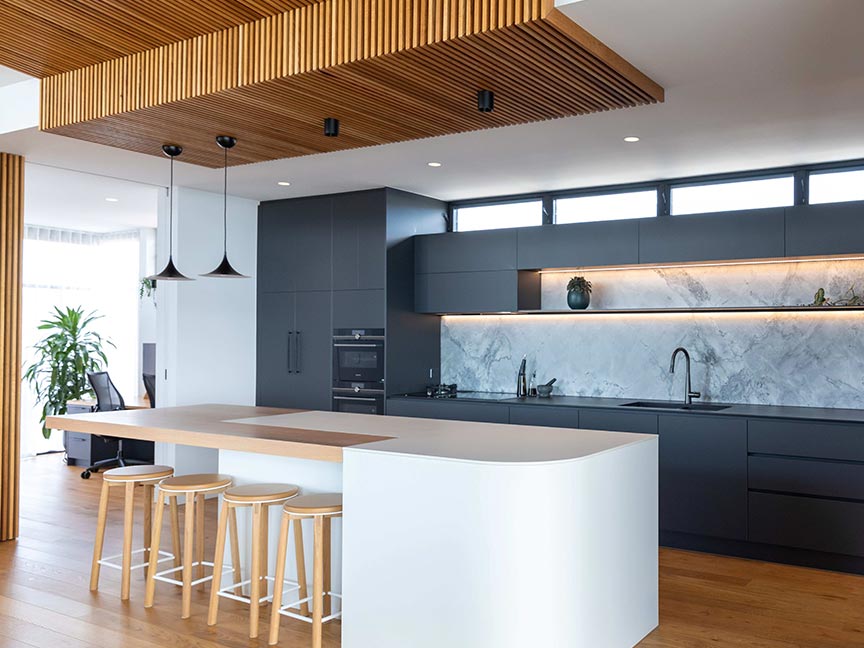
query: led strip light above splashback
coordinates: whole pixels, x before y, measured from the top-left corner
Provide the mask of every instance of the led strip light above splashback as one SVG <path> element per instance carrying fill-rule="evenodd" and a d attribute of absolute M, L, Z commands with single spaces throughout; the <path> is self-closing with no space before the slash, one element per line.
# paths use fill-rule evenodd
<path fill-rule="evenodd" d="M 736 260 L 700 261 L 654 264 L 635 264 L 615 266 L 577 266 L 566 268 L 552 268 L 537 270 L 541 274 L 556 274 L 580 272 L 598 272 L 617 271 L 692 268 L 767 265 L 841 261 L 864 261 L 864 255 L 835 255 L 833 256 L 794 257 Z"/>

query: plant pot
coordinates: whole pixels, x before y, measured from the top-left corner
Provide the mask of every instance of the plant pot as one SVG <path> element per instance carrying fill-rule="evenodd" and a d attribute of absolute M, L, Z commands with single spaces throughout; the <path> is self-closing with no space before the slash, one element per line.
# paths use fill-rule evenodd
<path fill-rule="evenodd" d="M 573 290 L 567 292 L 567 303 L 570 309 L 575 310 L 582 310 L 587 308 L 590 303 L 590 293 Z"/>

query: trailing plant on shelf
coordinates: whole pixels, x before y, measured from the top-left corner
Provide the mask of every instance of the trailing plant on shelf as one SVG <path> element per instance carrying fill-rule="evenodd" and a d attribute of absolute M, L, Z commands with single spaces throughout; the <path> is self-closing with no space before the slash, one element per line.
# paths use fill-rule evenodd
<path fill-rule="evenodd" d="M 864 296 L 857 295 L 853 284 L 842 297 L 833 300 L 825 295 L 825 289 L 820 287 L 814 296 L 814 299 L 810 306 L 819 307 L 830 307 L 859 306 L 864 306 Z"/>
<path fill-rule="evenodd" d="M 145 277 L 140 280 L 139 287 L 139 299 L 150 298 L 154 296 L 156 288 L 156 284 L 155 280 Z"/>
<path fill-rule="evenodd" d="M 572 310 L 586 309 L 590 302 L 590 297 L 592 290 L 592 283 L 581 276 L 574 276 L 569 281 L 567 285 L 567 299 L 568 305 Z"/>
<path fill-rule="evenodd" d="M 93 322 L 103 317 L 93 312 L 85 314 L 82 307 L 61 309 L 56 306 L 51 317 L 42 321 L 38 328 L 49 333 L 34 346 L 35 356 L 34 362 L 25 369 L 23 378 L 34 390 L 38 401 L 42 406 L 40 419 L 44 438 L 50 438 L 51 430 L 44 425 L 48 416 L 66 414 L 66 402 L 92 394 L 87 378 L 87 372 L 100 371 L 108 362 L 103 348 L 115 345 L 92 329 Z"/>

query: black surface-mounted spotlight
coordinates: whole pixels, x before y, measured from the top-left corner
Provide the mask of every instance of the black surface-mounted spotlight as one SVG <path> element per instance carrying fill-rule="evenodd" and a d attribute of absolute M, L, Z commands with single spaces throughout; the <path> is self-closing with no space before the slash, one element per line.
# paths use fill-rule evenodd
<path fill-rule="evenodd" d="M 324 132 L 325 136 L 330 137 L 335 137 L 339 135 L 340 124 L 338 119 L 330 117 L 324 119 Z"/>
<path fill-rule="evenodd" d="M 479 112 L 492 112 L 494 109 L 494 92 L 490 90 L 480 90 L 477 94 L 477 104 Z"/>

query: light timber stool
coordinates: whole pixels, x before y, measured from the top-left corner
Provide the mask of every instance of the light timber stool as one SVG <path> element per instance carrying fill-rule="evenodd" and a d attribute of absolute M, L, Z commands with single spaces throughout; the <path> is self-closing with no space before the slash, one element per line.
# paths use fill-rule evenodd
<path fill-rule="evenodd" d="M 217 622 L 219 598 L 224 597 L 250 603 L 249 638 L 256 638 L 258 634 L 260 604 L 270 600 L 268 583 L 276 578 L 268 576 L 268 561 L 269 509 L 271 505 L 282 504 L 298 495 L 300 490 L 299 486 L 288 484 L 254 484 L 230 488 L 224 492 L 216 544 L 208 619 L 208 625 L 213 625 Z M 236 526 L 236 512 L 238 508 L 252 508 L 252 524 L 249 579 L 241 580 L 240 556 Z M 232 521 L 231 551 L 234 582 L 226 586 L 221 585 L 228 520 Z M 241 587 L 249 584 L 250 597 L 243 596 Z M 263 584 L 263 597 L 261 588 Z"/>
<path fill-rule="evenodd" d="M 330 523 L 333 518 L 342 516 L 342 494 L 312 494 L 291 499 L 284 505 L 279 540 L 270 627 L 269 644 L 274 645 L 278 642 L 280 614 L 311 623 L 313 631 L 313 648 L 322 648 L 323 624 L 341 616 L 341 611 L 331 615 L 330 610 L 332 598 L 341 598 L 340 594 L 330 591 Z M 289 525 L 293 520 L 300 599 L 287 605 L 282 605 L 283 583 L 289 532 Z M 302 533 L 302 519 L 312 518 L 314 527 L 313 596 L 307 596 Z M 308 617 L 308 605 L 311 600 L 312 618 Z M 290 608 L 298 608 L 301 613 L 294 612 Z"/>
<path fill-rule="evenodd" d="M 203 591 L 204 583 L 212 579 L 212 575 L 204 576 L 204 566 L 213 567 L 213 562 L 204 562 L 204 507 L 206 494 L 220 494 L 232 486 L 233 480 L 230 476 L 218 474 L 193 474 L 166 479 L 159 484 L 155 529 L 159 528 L 166 498 L 171 499 L 173 511 L 179 497 L 185 497 L 185 510 L 182 564 L 171 569 L 160 571 L 153 569 L 148 570 L 145 597 L 145 608 L 152 607 L 155 594 L 155 581 L 160 581 L 182 586 L 182 608 L 181 617 L 185 619 L 191 616 L 191 588 L 197 584 Z M 152 552 L 159 550 L 159 536 L 154 532 L 152 542 Z M 182 577 L 179 581 L 169 575 L 182 570 Z M 192 579 L 193 568 L 196 568 L 196 580 Z"/>
<path fill-rule="evenodd" d="M 151 538 L 161 532 L 161 515 L 156 527 L 152 529 L 153 489 L 156 484 L 173 475 L 174 469 L 167 466 L 138 465 L 107 470 L 104 474 L 98 514 L 96 535 L 91 569 L 90 590 L 97 591 L 102 566 L 121 570 L 121 600 L 129 600 L 131 571 L 141 568 L 147 569 L 151 562 Z M 123 486 L 125 491 L 123 544 L 121 554 L 102 558 L 108 510 L 110 489 L 116 486 Z M 132 543 L 134 516 L 134 500 L 135 490 L 138 485 L 143 486 L 144 498 L 144 548 L 132 551 Z M 174 540 L 174 554 L 161 552 L 164 558 L 158 559 L 158 550 L 152 553 L 157 556 L 156 563 L 179 558 L 179 539 L 176 510 L 172 516 L 172 536 Z M 132 556 L 139 553 L 144 553 L 144 562 L 132 566 Z M 123 561 L 119 565 L 111 561 L 121 557 Z"/>

